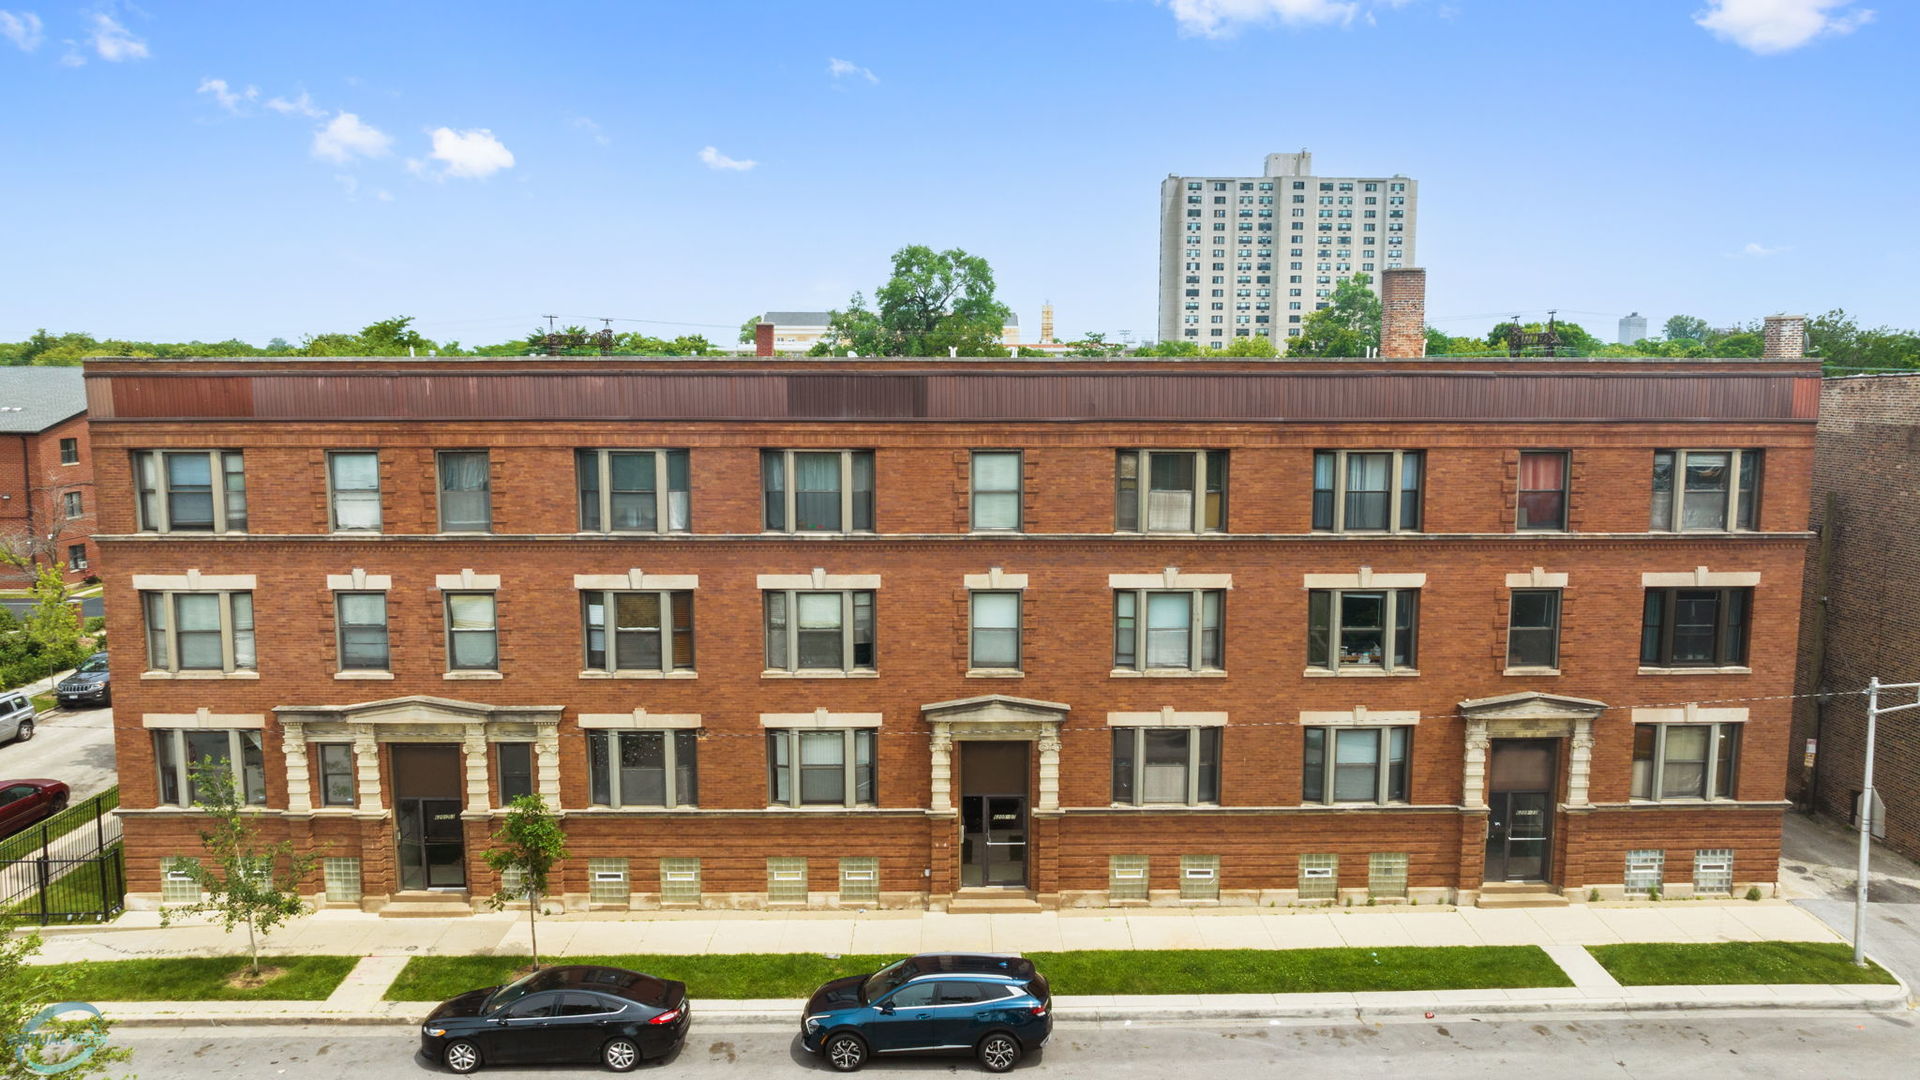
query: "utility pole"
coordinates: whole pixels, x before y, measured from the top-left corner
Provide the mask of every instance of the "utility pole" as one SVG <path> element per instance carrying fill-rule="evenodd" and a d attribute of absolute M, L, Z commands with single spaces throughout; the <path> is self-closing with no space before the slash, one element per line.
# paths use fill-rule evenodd
<path fill-rule="evenodd" d="M 1853 960 L 1856 966 L 1865 967 L 1864 945 L 1867 911 L 1872 812 L 1875 802 L 1873 783 L 1874 756 L 1877 720 L 1880 714 L 1902 712 L 1920 707 L 1920 683 L 1883 684 L 1876 675 L 1870 679 L 1867 689 L 1867 717 L 1864 752 L 1863 783 L 1857 815 L 1859 827 L 1859 849 L 1857 873 Z M 1910 704 L 1880 707 L 1879 696 L 1882 689 L 1915 691 L 1916 700 Z"/>

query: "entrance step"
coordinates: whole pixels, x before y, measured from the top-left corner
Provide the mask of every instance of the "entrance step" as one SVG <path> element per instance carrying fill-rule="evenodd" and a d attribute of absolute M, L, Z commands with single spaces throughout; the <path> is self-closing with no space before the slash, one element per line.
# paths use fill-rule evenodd
<path fill-rule="evenodd" d="M 1477 902 L 1477 907 L 1489 909 L 1547 908 L 1568 907 L 1570 902 L 1565 896 L 1548 884 L 1527 882 L 1486 882 L 1481 886 Z"/>
<path fill-rule="evenodd" d="M 449 892 L 429 891 L 404 891 L 393 894 L 388 903 L 380 909 L 379 916 L 387 918 L 443 918 L 473 915 L 473 910 L 469 894 L 464 891 Z"/>
<path fill-rule="evenodd" d="M 1031 913 L 1044 910 L 1031 892 L 1017 889 L 963 888 L 956 892 L 948 902 L 946 909 L 949 914 L 986 914 Z"/>

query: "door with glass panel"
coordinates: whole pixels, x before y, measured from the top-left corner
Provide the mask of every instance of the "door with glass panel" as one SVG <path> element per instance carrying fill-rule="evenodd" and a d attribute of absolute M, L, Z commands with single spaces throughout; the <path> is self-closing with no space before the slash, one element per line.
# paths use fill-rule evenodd
<path fill-rule="evenodd" d="M 463 769 L 460 746 L 447 744 L 397 744 L 390 746 L 395 803 L 396 838 L 401 890 L 460 889 L 466 886 L 462 786 Z"/>
<path fill-rule="evenodd" d="M 965 887 L 1023 887 L 1027 884 L 1029 743 L 1020 741 L 964 741 L 959 744 L 961 803 L 961 885 Z"/>
<path fill-rule="evenodd" d="M 1484 880 L 1491 882 L 1540 882 L 1549 881 L 1554 784 L 1560 741 L 1553 739 L 1493 739 L 1488 770 L 1489 811 Z"/>

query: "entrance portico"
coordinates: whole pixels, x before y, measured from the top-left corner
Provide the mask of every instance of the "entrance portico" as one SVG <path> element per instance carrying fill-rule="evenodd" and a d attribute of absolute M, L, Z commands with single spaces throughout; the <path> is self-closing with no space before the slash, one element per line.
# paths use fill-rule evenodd
<path fill-rule="evenodd" d="M 946 822 L 932 830 L 930 894 L 951 896 L 960 887 L 994 887 L 1049 892 L 1054 881 L 1057 851 L 1049 841 L 1058 834 L 1060 729 L 1070 708 L 1067 704 L 999 695 L 988 695 L 924 705 L 922 711 L 930 725 L 930 817 Z M 1038 754 L 1028 783 L 1028 743 Z M 955 743 L 975 744 L 970 753 L 955 755 Z M 955 798 L 957 755 L 960 759 L 958 805 Z"/>
<path fill-rule="evenodd" d="M 1483 829 L 1462 829 L 1461 886 L 1477 880 L 1489 883 L 1536 882 L 1546 886 L 1558 880 L 1566 814 L 1588 812 L 1594 721 L 1606 708 L 1604 702 L 1537 692 L 1520 692 L 1459 703 L 1466 725 L 1462 804 L 1467 813 L 1484 815 Z"/>

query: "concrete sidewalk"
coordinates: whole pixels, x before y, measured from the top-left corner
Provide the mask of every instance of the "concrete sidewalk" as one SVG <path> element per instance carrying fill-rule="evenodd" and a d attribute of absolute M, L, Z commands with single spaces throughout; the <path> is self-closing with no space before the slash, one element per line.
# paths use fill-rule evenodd
<path fill-rule="evenodd" d="M 1780 893 L 1850 941 L 1853 930 L 1858 834 L 1841 823 L 1796 812 L 1785 815 Z M 1912 987 L 1920 985 L 1920 865 L 1877 842 L 1871 845 L 1867 940 L 1868 952 Z"/>

